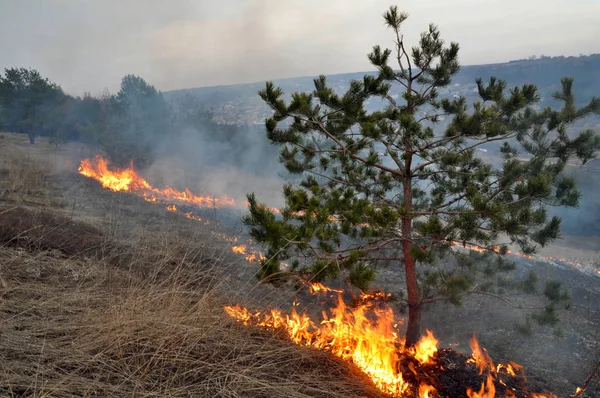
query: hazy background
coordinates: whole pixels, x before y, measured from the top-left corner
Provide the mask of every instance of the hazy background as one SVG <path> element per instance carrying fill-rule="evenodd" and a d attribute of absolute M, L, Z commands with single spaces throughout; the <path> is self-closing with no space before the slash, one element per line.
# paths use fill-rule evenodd
<path fill-rule="evenodd" d="M 406 0 L 400 2 L 376 0 L 227 0 L 223 1 L 201 0 L 104 0 L 100 1 L 52 0 L 0 0 L 0 54 L 3 67 L 23 66 L 36 68 L 43 75 L 60 83 L 65 91 L 79 96 L 86 91 L 95 94 L 107 87 L 112 93 L 118 90 L 121 77 L 129 73 L 141 75 L 162 91 L 199 86 L 239 83 L 296 76 L 351 72 L 371 69 L 365 55 L 374 44 L 390 45 L 390 37 L 382 22 L 381 13 L 393 3 L 412 15 L 405 25 L 406 38 L 412 43 L 431 21 L 439 24 L 444 39 L 461 43 L 461 64 L 481 64 L 525 58 L 531 55 L 574 55 L 598 52 L 600 2 L 596 0 Z"/>

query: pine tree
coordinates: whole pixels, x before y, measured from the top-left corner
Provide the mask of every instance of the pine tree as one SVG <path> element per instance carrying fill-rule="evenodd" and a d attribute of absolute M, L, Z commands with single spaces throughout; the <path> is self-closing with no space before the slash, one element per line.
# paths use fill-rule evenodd
<path fill-rule="evenodd" d="M 251 235 L 268 248 L 267 259 L 262 262 L 259 278 L 277 282 L 294 272 L 322 280 L 344 273 L 352 284 L 365 289 L 379 264 L 394 262 L 404 270 L 409 316 L 406 337 L 408 347 L 419 339 L 421 310 L 425 304 L 444 299 L 458 304 L 466 293 L 500 294 L 509 287 L 535 292 L 537 279 L 534 274 L 516 283 L 498 275 L 516 268 L 504 255 L 508 244 L 518 245 L 523 253 L 529 254 L 560 236 L 560 218 L 547 216 L 547 206 L 577 206 L 580 195 L 573 179 L 562 175 L 568 161 L 575 156 L 584 163 L 594 157 L 600 148 L 600 138 L 593 130 L 583 131 L 574 138 L 569 128 L 575 120 L 600 111 L 600 100 L 596 98 L 582 108 L 576 108 L 571 78 L 562 79 L 562 90 L 553 95 L 564 104 L 560 110 L 536 106 L 540 99 L 536 86 L 528 84 L 508 89 L 507 82 L 493 78 L 486 83 L 476 80 L 480 100 L 469 105 L 464 97 L 441 98 L 440 91 L 449 86 L 459 68 L 457 43 L 445 44 L 436 25 L 429 25 L 416 46 L 408 50 L 400 28 L 409 16 L 392 6 L 384 15 L 385 23 L 394 32 L 394 51 L 375 46 L 368 57 L 379 73 L 352 82 L 344 94 L 335 93 L 323 75 L 314 80 L 314 92 L 292 94 L 290 102 L 283 100 L 283 92 L 269 81 L 259 95 L 275 112 L 266 122 L 267 139 L 281 146 L 280 159 L 291 173 L 303 175 L 301 184 L 284 186 L 285 207 L 279 215 L 257 201 L 254 194 L 248 195 L 249 213 L 244 222 L 251 226 Z M 551 282 L 542 290 L 548 305 L 532 318 L 540 323 L 555 324 L 559 305 L 569 299 L 558 283 Z M 476 156 L 478 147 L 495 142 L 502 142 L 503 165 L 497 168 Z M 482 254 L 450 250 L 456 243 L 486 251 Z M 365 105 L 371 99 L 385 104 L 379 110 L 368 112 Z M 282 271 L 281 260 L 298 258 L 287 272 Z M 443 117 L 449 121 L 443 128 L 434 129 Z M 399 88 L 400 95 L 391 94 Z"/>

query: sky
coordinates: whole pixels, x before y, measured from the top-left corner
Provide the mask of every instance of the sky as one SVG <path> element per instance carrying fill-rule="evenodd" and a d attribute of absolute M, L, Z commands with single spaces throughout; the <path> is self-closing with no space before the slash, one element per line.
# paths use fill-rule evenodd
<path fill-rule="evenodd" d="M 462 65 L 504 62 L 536 55 L 576 55 L 600 52 L 600 0 L 360 0 L 0 0 L 0 67 L 32 67 L 61 86 L 67 92 L 78 96 L 86 92 L 96 95 L 106 90 L 113 93 L 118 91 L 121 78 L 128 73 L 139 75 L 162 91 L 195 87 L 261 81 L 280 78 L 373 70 L 366 57 L 376 43 L 386 48 L 393 45 L 391 31 L 384 26 L 382 15 L 393 3 L 411 15 L 403 27 L 405 42 L 413 44 L 430 22 L 438 25 L 445 40 L 457 42 L 461 45 L 460 58 Z"/>

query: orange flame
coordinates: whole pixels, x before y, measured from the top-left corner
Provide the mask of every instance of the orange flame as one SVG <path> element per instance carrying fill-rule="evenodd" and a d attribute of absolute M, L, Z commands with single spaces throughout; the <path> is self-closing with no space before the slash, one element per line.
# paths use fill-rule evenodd
<path fill-rule="evenodd" d="M 422 364 L 435 364 L 438 341 L 429 329 L 414 347 L 408 350 L 404 348 L 404 340 L 398 336 L 396 329 L 397 322 L 391 308 L 373 309 L 362 304 L 354 308 L 347 307 L 339 293 L 337 305 L 327 313 L 323 311 L 323 320 L 319 323 L 314 322 L 306 313 L 298 314 L 295 308 L 299 303 L 294 303 L 291 313 L 287 314 L 279 310 L 274 309 L 264 312 L 251 312 L 247 309 L 238 305 L 223 307 L 228 314 L 245 325 L 252 325 L 271 330 L 279 329 L 285 331 L 293 342 L 299 345 L 313 347 L 329 351 L 337 356 L 354 363 L 368 375 L 379 389 L 395 396 L 404 396 L 410 393 L 410 387 L 400 370 L 399 362 L 405 356 L 411 356 Z M 473 357 L 466 362 L 475 363 L 480 374 L 488 373 L 479 390 L 468 387 L 465 395 L 470 398 L 494 398 L 496 393 L 495 379 L 501 374 L 513 377 L 522 370 L 522 366 L 512 362 L 494 367 L 492 360 L 485 349 L 480 346 L 474 334 L 470 341 Z M 438 396 L 436 388 L 420 381 L 418 389 L 418 398 L 433 398 Z M 531 398 L 556 398 L 551 394 L 532 394 Z M 328 291 L 319 288 L 326 286 L 317 283 L 309 285 L 315 287 L 317 292 Z M 516 397 L 513 391 L 506 389 L 504 393 L 505 397 Z M 503 380 L 498 379 L 499 383 L 506 386 Z"/>
<path fill-rule="evenodd" d="M 439 341 L 435 338 L 433 334 L 430 330 L 426 329 L 426 335 L 422 337 L 420 341 L 415 345 L 414 352 L 414 356 L 421 364 L 425 364 L 432 363 L 433 356 L 437 353 L 437 349 Z"/>
<path fill-rule="evenodd" d="M 257 262 L 259 262 L 265 260 L 266 258 L 262 253 L 258 252 L 254 252 L 247 254 L 245 257 L 246 261 L 250 263 Z"/>
<path fill-rule="evenodd" d="M 467 394 L 468 398 L 494 398 L 496 390 L 495 388 L 493 376 L 489 373 L 486 382 L 482 383 L 481 387 L 479 391 L 475 391 L 470 388 L 471 387 L 467 388 Z"/>
<path fill-rule="evenodd" d="M 239 239 L 239 237 L 237 236 L 230 237 L 224 234 L 221 233 L 217 233 L 213 231 L 211 233 L 212 235 L 228 241 L 232 243 L 237 243 Z"/>
<path fill-rule="evenodd" d="M 325 286 L 322 284 L 318 282 L 309 282 L 308 284 L 309 288 L 309 292 L 312 294 L 325 293 L 333 292 L 334 293 L 343 293 L 343 290 L 339 289 L 336 289 Z"/>
<path fill-rule="evenodd" d="M 192 214 L 192 212 L 187 212 L 189 213 L 185 213 L 185 217 L 189 219 L 204 223 L 204 225 L 209 225 L 210 223 L 210 221 L 206 220 L 204 220 L 201 218 Z"/>
<path fill-rule="evenodd" d="M 317 324 L 305 314 L 299 315 L 294 309 L 289 315 L 273 309 L 266 313 L 258 312 L 252 313 L 240 306 L 224 307 L 227 313 L 246 325 L 250 324 L 269 329 L 283 329 L 296 344 L 327 350 L 339 357 L 353 362 L 367 374 L 382 391 L 396 395 L 404 394 L 409 387 L 398 367 L 401 356 L 411 355 L 421 364 L 434 364 L 438 341 L 429 329 L 415 347 L 409 350 L 404 349 L 404 342 L 396 332 L 397 325 L 403 323 L 402 319 L 396 321 L 393 312 L 389 307 L 384 309 L 373 308 L 373 300 L 386 300 L 392 296 L 383 292 L 362 293 L 357 308 L 347 308 L 341 297 L 343 290 L 330 288 L 318 283 L 309 283 L 309 291 L 313 294 L 334 292 L 340 294 L 337 306 L 330 310 L 330 315 L 323 313 L 324 320 Z M 170 187 L 159 189 L 152 186 L 135 171 L 132 162 L 129 168 L 109 170 L 109 162 L 100 156 L 92 160 L 88 159 L 81 161 L 78 173 L 96 180 L 105 188 L 115 191 L 131 192 L 152 203 L 173 203 L 165 207 L 169 211 L 179 211 L 175 203 L 205 207 L 235 206 L 235 201 L 227 196 L 220 197 L 195 195 L 188 189 L 178 191 Z M 467 393 L 468 398 L 493 398 L 495 393 L 494 377 L 503 374 L 513 377 L 522 370 L 521 366 L 513 362 L 495 367 L 486 350 L 480 347 L 474 335 L 470 342 L 473 353 L 468 362 L 475 363 L 480 375 L 487 371 L 487 378 L 478 391 L 468 388 Z M 243 254 L 248 262 L 263 261 L 266 257 L 258 251 L 248 249 L 247 244 L 232 246 L 233 253 Z M 560 258 L 527 255 L 509 250 L 505 253 L 527 258 L 561 262 L 582 268 L 583 264 Z M 419 383 L 418 392 L 420 398 L 434 398 L 437 394 L 436 389 L 425 383 Z M 500 249 L 496 247 L 487 248 L 452 241 L 452 245 L 480 252 L 491 251 L 499 254 Z M 239 238 L 212 232 L 212 234 L 235 244 Z M 184 215 L 189 219 L 210 224 L 189 212 Z M 532 394 L 531 398 L 553 398 L 552 394 Z M 506 397 L 515 396 L 511 390 L 505 390 Z M 338 218 L 331 216 L 330 221 L 340 222 Z M 277 208 L 268 208 L 273 212 L 280 213 Z M 599 276 L 600 270 L 594 270 Z"/>
<path fill-rule="evenodd" d="M 480 375 L 488 368 L 493 369 L 494 367 L 493 363 L 491 359 L 488 354 L 486 349 L 480 347 L 475 335 L 475 333 L 469 341 L 469 343 L 473 353 L 472 355 L 472 359 L 475 363 Z"/>
<path fill-rule="evenodd" d="M 263 254 L 258 251 L 248 251 L 247 246 L 248 245 L 242 244 L 240 245 L 232 246 L 232 251 L 237 254 L 241 254 L 245 255 L 245 258 L 247 262 L 251 263 L 264 260 L 266 258 Z"/>
<path fill-rule="evenodd" d="M 92 159 L 86 159 L 82 160 L 78 169 L 79 173 L 87 177 L 92 178 L 101 183 L 103 187 L 115 191 L 121 191 L 130 192 L 142 197 L 149 202 L 166 201 L 177 202 L 194 205 L 201 207 L 211 207 L 234 206 L 236 201 L 227 196 L 218 197 L 195 195 L 187 188 L 183 191 L 176 190 L 168 186 L 162 190 L 154 187 L 138 174 L 131 163 L 129 168 L 123 169 L 115 168 L 109 170 L 109 162 L 99 155 Z"/>
<path fill-rule="evenodd" d="M 115 191 L 121 191 L 134 193 L 150 203 L 165 202 L 175 202 L 202 207 L 213 207 L 236 206 L 236 201 L 226 195 L 219 197 L 193 194 L 187 187 L 181 192 L 168 186 L 163 189 L 155 188 L 136 172 L 133 166 L 133 161 L 127 169 L 113 168 L 109 171 L 109 162 L 99 155 L 92 159 L 83 159 L 78 170 L 80 174 L 96 180 L 101 183 L 103 187 Z M 540 260 L 548 262 L 559 262 L 583 269 L 584 265 L 579 262 L 548 256 L 534 256 L 507 250 L 506 253 L 532 260 Z M 450 242 L 453 246 L 479 252 L 490 252 L 500 253 L 500 247 L 483 248 L 479 246 L 457 242 Z M 208 224 L 210 223 L 190 214 L 186 213 L 187 218 Z M 253 262 L 263 257 L 258 254 L 253 254 L 249 261 Z M 329 216 L 330 221 L 341 222 L 341 218 L 337 216 Z M 282 214 L 279 209 L 272 207 L 267 208 L 277 214 Z M 174 203 L 166 209 L 170 211 L 177 211 Z M 600 269 L 594 269 L 591 271 L 600 276 Z M 302 216 L 304 212 L 300 211 L 295 215 Z M 362 223 L 363 227 L 369 225 Z M 247 201 L 243 202 L 248 205 Z"/>
<path fill-rule="evenodd" d="M 253 313 L 238 305 L 225 307 L 227 313 L 246 325 L 251 324 L 268 329 L 283 329 L 293 342 L 299 345 L 309 346 L 330 351 L 337 356 L 353 362 L 366 373 L 381 390 L 393 394 L 399 395 L 405 392 L 409 386 L 397 368 L 403 349 L 404 342 L 398 335 L 394 327 L 395 321 L 393 312 L 390 308 L 372 311 L 372 320 L 365 314 L 365 307 L 348 308 L 340 296 L 336 307 L 330 310 L 330 314 L 323 313 L 324 320 L 318 325 L 305 314 L 299 315 L 294 308 L 290 314 L 285 314 L 278 310 L 273 310 L 263 313 L 259 312 Z"/>
<path fill-rule="evenodd" d="M 239 254 L 246 254 L 246 245 L 236 245 L 238 246 L 233 246 L 232 249 L 233 252 Z"/>
<path fill-rule="evenodd" d="M 419 398 L 433 398 L 434 395 L 430 395 L 436 393 L 436 389 L 433 387 L 425 383 L 421 383 L 419 386 Z"/>

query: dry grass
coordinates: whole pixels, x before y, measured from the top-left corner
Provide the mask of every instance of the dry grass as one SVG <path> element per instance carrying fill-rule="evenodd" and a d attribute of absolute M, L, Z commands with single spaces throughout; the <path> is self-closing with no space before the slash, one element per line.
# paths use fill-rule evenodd
<path fill-rule="evenodd" d="M 77 162 L 69 155 L 61 159 L 50 146 L 27 146 L 26 136 L 9 135 L 0 148 L 0 397 L 67 397 L 71 396 L 202 397 L 329 397 L 382 396 L 356 368 L 322 352 L 296 346 L 270 333 L 240 326 L 224 314 L 222 306 L 237 301 L 252 308 L 291 302 L 290 293 L 269 290 L 269 286 L 255 286 L 252 282 L 253 267 L 244 269 L 239 259 L 230 253 L 229 243 L 215 240 L 210 233 L 218 224 L 204 226 L 135 197 L 103 191 L 97 184 L 74 173 Z M 476 302 L 468 308 L 442 308 L 427 315 L 437 317 L 434 330 L 452 343 L 464 343 L 474 330 L 481 331 L 483 343 L 493 352 L 507 351 L 507 358 L 525 364 L 531 382 L 543 375 L 540 385 L 565 396 L 573 392 L 575 385 L 587 377 L 587 363 L 596 359 L 599 331 L 596 312 L 573 311 L 566 323 L 567 340 L 545 339 L 538 348 L 526 349 L 531 343 L 507 332 L 497 302 L 484 312 Z M 578 293 L 591 309 L 597 309 L 598 291 L 587 287 Z M 600 384 L 590 387 L 590 397 L 600 392 Z M 543 356 L 560 357 L 557 364 Z M 581 339 L 569 333 L 581 329 Z M 6 141 L 24 143 L 8 146 Z"/>
<path fill-rule="evenodd" d="M 76 255 L 85 256 L 98 255 L 103 249 L 106 242 L 101 231 L 96 228 L 58 213 L 46 210 L 38 210 L 17 206 L 5 208 L 0 211 L 0 243 L 6 247 L 19 247 L 34 251 L 47 250 L 57 250 L 67 255 Z"/>
<path fill-rule="evenodd" d="M 315 397 L 382 396 L 357 369 L 325 353 L 296 346 L 277 336 L 238 325 L 223 312 L 222 307 L 240 287 L 228 250 L 205 238 L 172 228 L 142 228 L 133 224 L 139 215 L 122 213 L 119 225 L 129 231 L 115 231 L 111 216 L 96 220 L 89 214 L 65 214 L 61 209 L 18 206 L 4 199 L 0 204 L 0 396 L 18 397 L 125 396 L 148 397 Z M 49 186 L 55 182 L 34 159 L 20 153 L 13 162 L 3 162 L 0 174 L 0 187 L 24 198 L 58 191 Z"/>
<path fill-rule="evenodd" d="M 48 163 L 36 158 L 22 150 L 12 150 L 10 151 L 4 151 L 0 160 L 0 171 L 2 178 L 1 192 L 3 196 L 18 196 L 22 198 L 24 196 L 36 197 L 43 194 L 47 186 L 48 174 Z"/>
<path fill-rule="evenodd" d="M 0 250 L 2 269 L 1 341 L 0 393 L 12 396 L 178 396 L 291 396 L 378 396 L 377 391 L 368 385 L 356 370 L 324 353 L 301 348 L 265 333 L 238 326 L 222 312 L 223 278 L 211 268 L 196 267 L 184 263 L 174 268 L 168 264 L 153 264 L 161 268 L 146 276 L 139 276 L 135 269 L 117 269 L 95 261 L 57 258 L 56 252 L 30 253 L 7 248 Z"/>

